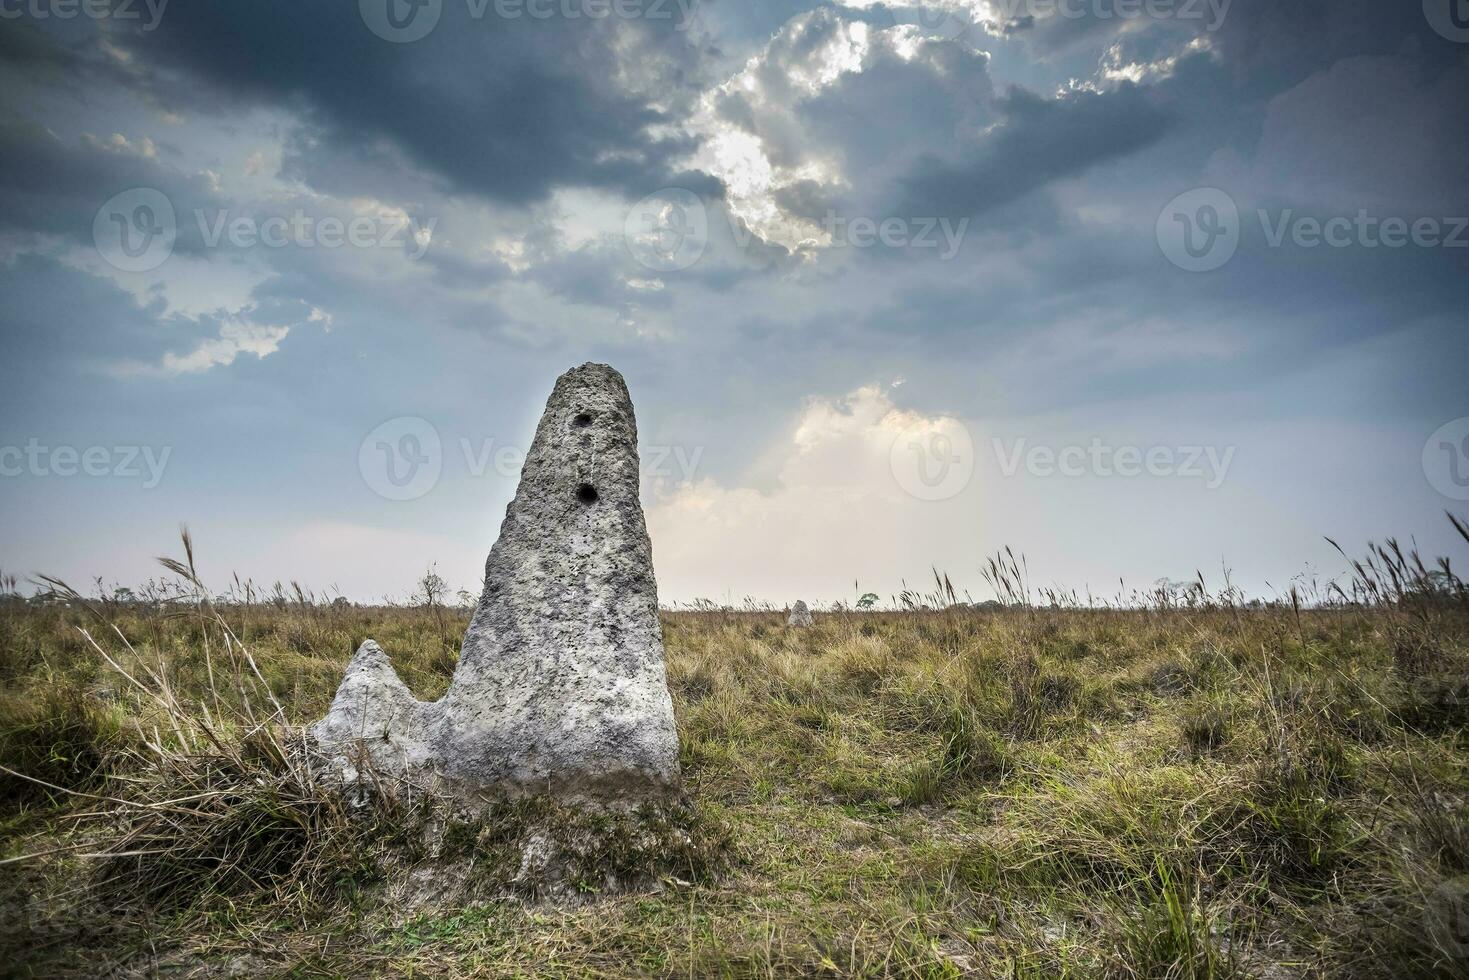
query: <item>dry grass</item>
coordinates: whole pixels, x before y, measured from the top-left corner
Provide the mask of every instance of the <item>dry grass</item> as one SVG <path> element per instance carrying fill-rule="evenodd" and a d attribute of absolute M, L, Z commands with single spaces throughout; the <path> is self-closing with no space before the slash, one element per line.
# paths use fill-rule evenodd
<path fill-rule="evenodd" d="M 1229 593 L 1171 594 L 1142 609 L 1037 608 L 1015 558 L 992 567 L 1008 607 L 983 611 L 909 593 L 907 611 L 822 613 L 811 630 L 788 630 L 777 613 L 706 610 L 665 614 L 665 637 L 692 812 L 647 828 L 574 827 L 587 842 L 569 894 L 529 899 L 503 876 L 534 828 L 578 819 L 525 804 L 449 833 L 425 801 L 343 799 L 311 781 L 294 731 L 323 713 L 351 649 L 367 635 L 379 640 L 419 697 L 441 694 L 453 667 L 442 638 L 463 629 L 464 612 L 439 608 L 357 608 L 297 598 L 207 603 L 191 588 L 168 603 L 0 602 L 0 765 L 25 774 L 0 784 L 0 858 L 41 855 L 0 865 L 2 972 L 46 977 L 165 972 L 276 976 L 962 976 L 1154 978 L 1469 977 L 1469 765 L 1469 618 L 1461 583 L 1386 545 L 1328 609 L 1300 601 L 1251 608 Z M 407 891 L 479 874 L 494 887 L 460 889 L 417 911 L 401 905 Z M 600 894 L 611 883 L 648 871 L 638 889 Z M 720 832 L 728 832 L 730 864 L 719 870 Z"/>

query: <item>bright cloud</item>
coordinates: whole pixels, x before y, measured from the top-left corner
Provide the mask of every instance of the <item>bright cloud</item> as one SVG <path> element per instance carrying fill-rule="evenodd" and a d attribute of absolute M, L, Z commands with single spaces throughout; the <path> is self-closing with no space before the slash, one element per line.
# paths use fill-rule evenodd
<path fill-rule="evenodd" d="M 217 337 L 203 341 L 192 351 L 184 355 L 165 354 L 161 365 L 164 373 L 177 374 L 200 372 L 215 366 L 231 364 L 241 354 L 252 354 L 261 359 L 278 351 L 280 343 L 290 332 L 290 327 L 254 324 L 232 319 L 221 326 Z"/>
<path fill-rule="evenodd" d="M 746 594 L 829 600 L 847 598 L 854 579 L 877 587 L 897 581 L 901 575 L 926 573 L 925 559 L 942 563 L 971 558 L 979 526 L 974 487 L 964 487 L 949 500 L 923 500 L 912 494 L 910 444 L 969 445 L 967 427 L 958 419 L 901 409 L 893 403 L 893 388 L 868 384 L 839 399 L 810 398 L 784 437 L 767 451 L 767 462 L 778 476 L 768 492 L 745 486 L 727 486 L 708 478 L 674 487 L 656 487 L 647 517 L 662 580 L 677 583 L 681 590 L 665 600 L 686 600 L 696 597 L 738 600 Z M 921 555 L 912 568 L 893 568 L 895 554 Z M 821 596 L 797 594 L 820 582 Z"/>

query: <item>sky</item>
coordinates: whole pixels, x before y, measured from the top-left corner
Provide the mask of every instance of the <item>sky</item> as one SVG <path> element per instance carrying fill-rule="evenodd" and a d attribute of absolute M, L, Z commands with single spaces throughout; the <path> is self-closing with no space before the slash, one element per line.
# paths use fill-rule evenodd
<path fill-rule="evenodd" d="M 1026 556 L 1032 582 L 1105 597 L 1195 575 L 1266 597 L 1347 571 L 1326 535 L 1353 552 L 1391 535 L 1469 565 L 1444 511 L 1469 515 L 1469 124 L 1469 12 L 1459 0 L 841 0 L 337 0 L 0 0 L 0 570 L 133 586 L 155 576 L 188 524 L 206 583 L 291 581 L 358 601 L 406 598 L 427 567 L 473 593 L 554 378 L 584 361 L 608 362 L 625 375 L 638 413 L 647 518 L 662 602 L 828 602 L 928 585 L 935 567 L 980 600 L 984 558 L 1007 546 Z"/>

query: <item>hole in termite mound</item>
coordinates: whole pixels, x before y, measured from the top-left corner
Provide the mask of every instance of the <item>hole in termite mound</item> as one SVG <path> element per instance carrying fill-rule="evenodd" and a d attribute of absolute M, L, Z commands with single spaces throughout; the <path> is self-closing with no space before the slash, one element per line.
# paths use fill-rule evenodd
<path fill-rule="evenodd" d="M 576 498 L 584 505 L 590 505 L 596 502 L 599 498 L 597 490 L 590 483 L 581 483 L 576 490 Z"/>
<path fill-rule="evenodd" d="M 592 422 L 592 417 L 589 413 L 583 412 L 576 415 L 573 420 L 573 426 L 580 428 L 585 428 L 590 426 Z"/>

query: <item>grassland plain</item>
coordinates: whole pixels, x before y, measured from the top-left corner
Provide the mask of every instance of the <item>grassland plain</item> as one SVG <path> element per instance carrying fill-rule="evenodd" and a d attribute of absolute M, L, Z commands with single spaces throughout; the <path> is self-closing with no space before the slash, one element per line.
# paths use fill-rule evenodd
<path fill-rule="evenodd" d="M 187 586 L 172 596 L 83 598 L 58 586 L 50 601 L 0 600 L 0 975 L 23 976 L 859 976 L 1081 978 L 1469 977 L 1469 606 L 1462 583 L 1390 548 L 1376 549 L 1329 608 L 1293 601 L 1246 605 L 1231 591 L 1184 590 L 1139 609 L 1042 606 L 1016 588 L 1000 610 L 905 598 L 908 610 L 822 612 L 811 629 L 788 629 L 778 611 L 666 611 L 663 624 L 689 803 L 662 832 L 591 854 L 555 895 L 517 889 L 518 834 L 532 801 L 455 831 L 421 794 L 356 801 L 314 785 L 302 772 L 298 728 L 323 714 L 350 653 L 364 637 L 379 640 L 417 697 L 439 697 L 449 682 L 468 611 L 443 606 L 361 607 L 316 601 L 304 592 L 205 598 L 186 561 L 175 564 Z M 640 883 L 631 890 L 608 889 L 607 866 Z"/>

